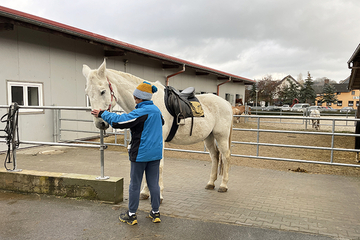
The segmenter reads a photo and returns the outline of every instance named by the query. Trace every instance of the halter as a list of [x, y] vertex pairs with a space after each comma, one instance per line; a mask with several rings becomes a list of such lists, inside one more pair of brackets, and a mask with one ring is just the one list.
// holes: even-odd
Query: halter
[[115, 101], [117, 101], [116, 97], [115, 97], [113, 89], [111, 84], [109, 80], [108, 79], [107, 77], [108, 84], [109, 82], [109, 86], [111, 97], [111, 101], [107, 110], [108, 111], [110, 111], [112, 104], [113, 99], [115, 99]]

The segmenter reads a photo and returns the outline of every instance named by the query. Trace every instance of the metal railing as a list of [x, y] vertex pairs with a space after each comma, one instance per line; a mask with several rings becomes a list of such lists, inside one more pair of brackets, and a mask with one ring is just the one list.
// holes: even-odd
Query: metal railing
[[[96, 178], [102, 180], [110, 178], [104, 175], [104, 150], [106, 149], [106, 145], [104, 143], [104, 135], [105, 131], [102, 130], [98, 131], [88, 131], [65, 129], [61, 129], [61, 121], [70, 121], [93, 122], [89, 120], [73, 119], [61, 119], [61, 110], [82, 111], [90, 111], [91, 108], [80, 107], [48, 106], [19, 106], [20, 108], [25, 109], [35, 109], [48, 110], [46, 109], [54, 110], [54, 142], [34, 141], [23, 140], [17, 139], [18, 144], [40, 145], [57, 146], [77, 147], [94, 148], [99, 148], [100, 152], [100, 170], [101, 176]], [[65, 142], [61, 142], [61, 131], [83, 132], [90, 133], [95, 133], [100, 135], [100, 142], [91, 142], [81, 141], [85, 144], [73, 143], [75, 142], [79, 142], [78, 140], [74, 140]], [[0, 105], [0, 108], [9, 108], [9, 106]], [[16, 148], [12, 150], [14, 155], [16, 156]], [[0, 140], [0, 142], [7, 142], [4, 140]], [[14, 169], [18, 172], [19, 170]]]
[[[233, 128], [233, 130], [238, 131], [243, 131], [256, 132], [257, 136], [257, 142], [250, 142], [232, 141], [233, 144], [237, 144], [252, 145], [256, 146], [256, 155], [231, 154], [231, 156], [238, 157], [250, 158], [254, 158], [268, 160], [288, 161], [293, 162], [311, 163], [331, 165], [342, 166], [356, 167], [360, 167], [360, 164], [356, 164], [334, 163], [334, 151], [340, 151], [355, 152], [359, 153], [360, 149], [336, 148], [334, 146], [334, 142], [335, 136], [360, 137], [360, 134], [343, 133], [339, 133], [335, 132], [335, 126], [349, 126], [341, 124], [336, 125], [336, 121], [337, 122], [351, 121], [355, 123], [360, 121], [360, 119], [325, 118], [321, 117], [321, 121], [331, 121], [331, 132], [321, 132], [301, 131], [283, 130], [261, 129], [260, 126], [260, 120], [263, 119], [273, 120], [278, 118], [283, 119], [289, 120], [294, 119], [303, 121], [305, 130], [307, 130], [308, 122], [314, 119], [320, 119], [318, 118], [307, 117], [273, 116], [249, 115], [247, 116], [241, 115], [236, 117], [247, 119], [255, 119], [257, 124], [257, 128], [255, 129]], [[331, 147], [304, 146], [300, 145], [279, 144], [267, 143], [263, 143], [259, 141], [260, 137], [260, 133], [282, 133], [299, 134], [316, 135], [331, 136]], [[306, 149], [319, 150], [327, 150], [331, 152], [329, 162], [315, 161], [299, 159], [282, 158], [261, 156], [259, 152], [259, 146], [281, 147], [290, 148]], [[279, 123], [284, 123], [280, 121]]]
[[[336, 163], [334, 160], [334, 151], [360, 152], [358, 149], [336, 148], [334, 146], [334, 140], [335, 136], [349, 136], [360, 137], [360, 134], [340, 133], [335, 132], [335, 126], [348, 126], [346, 125], [336, 125], [337, 122], [350, 121], [355, 122], [360, 121], [360, 119], [338, 118], [328, 118], [320, 117], [321, 121], [330, 121], [332, 130], [329, 132], [313, 132], [307, 131], [308, 121], [316, 118], [297, 116], [277, 116], [255, 115], [236, 115], [233, 117], [239, 117], [249, 122], [251, 121], [256, 122], [257, 128], [253, 129], [239, 128], [233, 128], [234, 131], [241, 131], [256, 132], [257, 137], [257, 141], [255, 142], [232, 141], [232, 144], [239, 144], [256, 146], [256, 155], [232, 154], [230, 155], [234, 157], [253, 158], [269, 160], [296, 162], [320, 164], [355, 167], [360, 167], [360, 165], [354, 164]], [[100, 152], [101, 176], [97, 179], [108, 179], [104, 175], [104, 151], [108, 145], [123, 146], [127, 146], [128, 139], [125, 131], [123, 134], [124, 136], [124, 144], [114, 143], [104, 143], [104, 131], [100, 131], [100, 142], [91, 142], [79, 140], [73, 140], [66, 142], [61, 138], [61, 132], [78, 132], [99, 134], [99, 131], [91, 131], [71, 129], [66, 129], [61, 127], [63, 121], [69, 121], [92, 122], [92, 120], [84, 120], [65, 118], [61, 117], [61, 110], [85, 111], [89, 111], [91, 108], [75, 107], [66, 107], [48, 106], [46, 107], [22, 107], [20, 108], [50, 109], [55, 110], [54, 117], [54, 142], [46, 142], [30, 141], [20, 140], [21, 144], [43, 145], [62, 146], [99, 148]], [[273, 134], [283, 133], [317, 135], [331, 136], [331, 143], [329, 147], [305, 146], [299, 145], [279, 144], [259, 142], [261, 133], [275, 133]], [[330, 158], [329, 162], [284, 158], [260, 156], [259, 146], [261, 146], [292, 148], [316, 150], [326, 150], [331, 152]], [[297, 120], [304, 125], [305, 131], [281, 130], [261, 129], [260, 127], [261, 119], [269, 120], [273, 121], [277, 119], [280, 121], [274, 123], [284, 124], [284, 120], [291, 124], [290, 120]], [[165, 150], [172, 151], [206, 154], [209, 154], [204, 147], [204, 151], [198, 151], [182, 149], [165, 148]], [[0, 108], [7, 108], [10, 106], [0, 106]], [[291, 122], [296, 123], [295, 121]]]

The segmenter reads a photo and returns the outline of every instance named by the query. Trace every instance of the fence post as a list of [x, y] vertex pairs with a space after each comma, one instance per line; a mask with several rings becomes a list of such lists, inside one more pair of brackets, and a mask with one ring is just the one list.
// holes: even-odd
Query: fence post
[[101, 171], [101, 176], [96, 178], [96, 179], [101, 180], [109, 179], [109, 177], [108, 176], [104, 176], [104, 151], [105, 147], [104, 142], [104, 131], [106, 130], [100, 130], [100, 155]]
[[258, 158], [259, 154], [259, 137], [260, 131], [259, 133], [260, 125], [260, 117], [258, 117], [257, 120], [257, 155], [256, 155]]
[[331, 148], [331, 156], [330, 163], [333, 163], [333, 157], [334, 149], [333, 151], [334, 145], [334, 141], [335, 125], [335, 119], [333, 119], [332, 122], [332, 133]]

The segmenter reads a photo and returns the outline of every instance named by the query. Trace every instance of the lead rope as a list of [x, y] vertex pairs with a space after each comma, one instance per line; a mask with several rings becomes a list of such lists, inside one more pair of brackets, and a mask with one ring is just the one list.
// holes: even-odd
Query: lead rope
[[[6, 123], [6, 125], [3, 131], [8, 135], [6, 136], [0, 136], [6, 139], [6, 143], [8, 146], [8, 148], [4, 164], [5, 169], [8, 171], [12, 171], [16, 170], [16, 161], [15, 156], [13, 153], [14, 150], [19, 147], [19, 142], [18, 121], [18, 111], [19, 107], [17, 103], [13, 103], [9, 108], [9, 109], [8, 113], [7, 113], [1, 117], [1, 123]], [[13, 169], [8, 168], [7, 164], [11, 164], [9, 163], [13, 163]], [[11, 159], [13, 159], [13, 162], [11, 162]]]

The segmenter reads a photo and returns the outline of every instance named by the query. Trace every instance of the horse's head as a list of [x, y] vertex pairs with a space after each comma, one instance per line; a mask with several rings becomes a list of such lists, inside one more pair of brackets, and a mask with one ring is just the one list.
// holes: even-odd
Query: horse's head
[[[92, 70], [86, 65], [83, 65], [83, 74], [87, 80], [85, 92], [89, 98], [92, 109], [105, 110], [111, 111], [116, 102], [111, 85], [106, 76], [106, 64], [105, 60], [98, 69]], [[97, 128], [104, 130], [108, 128], [109, 124], [105, 122], [100, 118], [94, 117], [94, 123]]]

